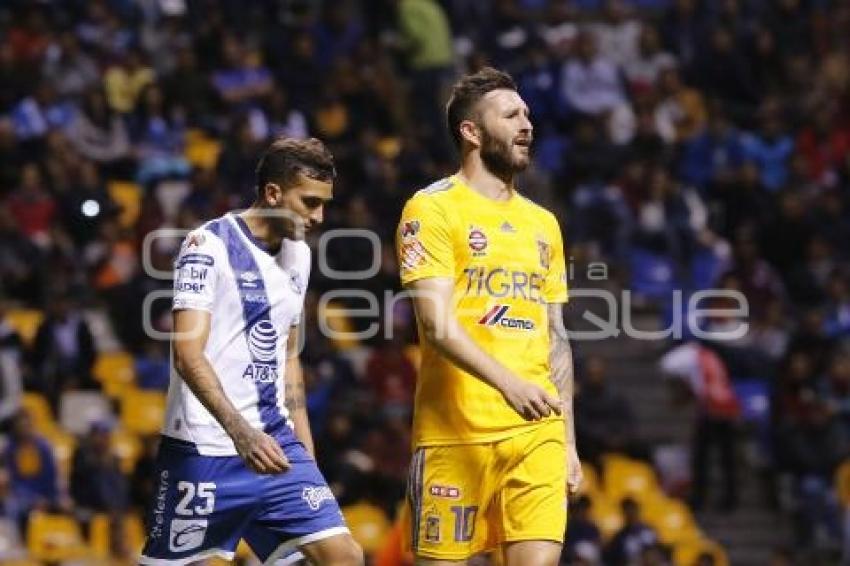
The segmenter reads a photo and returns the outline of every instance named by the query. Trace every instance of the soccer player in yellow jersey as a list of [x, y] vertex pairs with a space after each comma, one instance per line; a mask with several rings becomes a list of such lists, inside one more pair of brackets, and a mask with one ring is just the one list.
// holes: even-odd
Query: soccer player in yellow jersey
[[515, 185], [515, 175], [527, 167], [533, 130], [528, 110], [510, 76], [490, 67], [464, 77], [455, 85], [447, 109], [447, 122], [461, 155], [460, 171], [416, 193], [406, 204], [398, 227], [397, 246], [402, 282], [413, 296], [422, 352], [414, 409], [414, 450], [409, 481], [413, 549], [419, 565], [463, 564], [472, 554], [499, 548], [507, 566], [555, 566], [559, 561], [566, 520], [567, 493], [579, 488], [581, 471], [574, 441], [572, 412], [573, 360], [562, 319], [562, 306], [567, 300], [564, 252], [559, 224], [551, 213], [520, 195]]

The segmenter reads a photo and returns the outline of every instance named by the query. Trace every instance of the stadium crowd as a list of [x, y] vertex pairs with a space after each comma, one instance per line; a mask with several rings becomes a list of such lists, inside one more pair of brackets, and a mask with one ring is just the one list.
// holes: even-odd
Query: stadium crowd
[[[325, 229], [365, 229], [378, 236], [380, 247], [358, 235], [313, 242], [327, 264], [314, 266], [306, 311], [304, 363], [319, 463], [343, 506], [379, 522], [387, 533], [404, 497], [416, 359], [414, 319], [408, 302], [384, 299], [400, 291], [393, 241], [401, 206], [413, 191], [453, 171], [454, 157], [444, 125], [442, 97], [456, 73], [490, 64], [513, 73], [535, 123], [535, 158], [523, 181], [524, 191], [557, 214], [576, 263], [606, 262], [619, 282], [667, 320], [675, 316], [671, 291], [717, 288], [742, 292], [750, 307], [750, 332], [731, 343], [681, 339], [661, 361], [660, 369], [688, 377], [700, 411], [693, 449], [704, 469], [709, 445], [719, 444], [727, 472], [746, 420], [769, 485], [765, 504], [795, 519], [795, 549], [842, 547], [842, 512], [833, 478], [850, 449], [850, 162], [850, 5], [839, 0], [387, 0], [359, 1], [281, 0], [8, 0], [0, 5], [0, 314], [0, 411], [5, 441], [0, 477], [0, 514], [3, 520], [0, 560], [23, 558], [34, 512], [67, 513], [94, 538], [98, 517], [135, 517], [155, 496], [152, 469], [158, 423], [147, 425], [168, 383], [169, 269], [181, 237], [173, 235], [253, 200], [255, 159], [271, 138], [316, 136], [330, 145], [339, 173]], [[564, 564], [666, 564], [672, 559], [631, 498], [622, 501], [623, 530], [603, 536], [589, 513], [592, 497], [575, 501]], [[633, 429], [627, 401], [604, 386], [602, 359], [580, 361], [577, 405], [580, 451], [593, 461], [614, 450], [652, 462], [652, 447], [623, 436]], [[118, 528], [100, 559], [131, 563], [134, 550]], [[367, 308], [366, 291], [379, 300], [376, 317], [346, 317], [341, 308]], [[705, 477], [692, 477], [691, 510], [705, 507]], [[722, 491], [724, 509], [739, 504], [731, 471]], [[370, 269], [374, 277], [340, 280], [333, 272]], [[365, 544], [379, 564], [382, 559], [387, 537]], [[759, 411], [748, 410], [747, 395], [769, 399]], [[715, 316], [704, 327], [721, 331], [732, 322]], [[686, 565], [716, 563], [705, 554]]]

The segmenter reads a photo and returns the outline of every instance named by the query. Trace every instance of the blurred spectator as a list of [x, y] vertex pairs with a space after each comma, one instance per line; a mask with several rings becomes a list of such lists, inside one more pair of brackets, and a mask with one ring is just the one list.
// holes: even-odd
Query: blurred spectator
[[616, 65], [611, 61], [599, 54], [594, 36], [586, 30], [579, 34], [576, 44], [576, 56], [570, 58], [564, 63], [561, 73], [562, 96], [574, 111], [591, 116], [597, 116], [611, 111], [625, 102], [625, 93]]
[[43, 82], [36, 87], [33, 95], [23, 98], [13, 109], [11, 115], [15, 128], [16, 134], [20, 140], [38, 140], [44, 137], [50, 129], [61, 129], [66, 127], [73, 121], [76, 111], [76, 107], [66, 100], [57, 99], [53, 88], [48, 82]]
[[71, 495], [76, 505], [77, 516], [85, 520], [90, 519], [93, 514], [125, 511], [129, 504], [129, 486], [119, 467], [118, 459], [112, 451], [110, 445], [111, 424], [104, 422], [96, 422], [91, 425], [88, 433], [78, 446], [73, 457], [70, 481]]
[[141, 453], [129, 478], [129, 501], [138, 512], [144, 512], [149, 506], [155, 495], [156, 483], [158, 479], [156, 473], [156, 458], [159, 447], [159, 435], [141, 437]]
[[382, 410], [389, 414], [409, 416], [412, 409], [416, 375], [415, 369], [405, 354], [403, 348], [403, 335], [389, 340], [381, 340], [373, 350], [367, 362], [366, 373], [369, 383]]
[[706, 121], [706, 109], [702, 97], [698, 91], [683, 84], [676, 68], [670, 68], [662, 71], [659, 78], [659, 91], [661, 100], [656, 110], [656, 120], [670, 123], [675, 131], [675, 141], [680, 143], [688, 141], [703, 131]]
[[624, 63], [624, 72], [632, 91], [636, 93], [645, 93], [654, 88], [662, 71], [676, 67], [676, 58], [670, 53], [662, 49], [661, 42], [657, 29], [650, 25], [643, 25], [639, 40], [639, 51], [634, 58]]
[[9, 562], [25, 558], [26, 552], [23, 546], [18, 520], [22, 512], [17, 496], [11, 490], [10, 472], [4, 465], [0, 470], [0, 560]]
[[98, 386], [91, 373], [95, 358], [94, 342], [90, 329], [81, 311], [70, 294], [60, 293], [52, 298], [47, 315], [37, 330], [31, 353], [31, 363], [34, 375], [30, 387], [44, 394], [55, 408], [58, 404], [63, 392], [74, 389], [96, 389]]
[[422, 132], [425, 138], [442, 147], [447, 140], [442, 128], [436, 126], [443, 123], [442, 101], [441, 92], [448, 78], [447, 74], [453, 63], [453, 51], [451, 31], [445, 12], [436, 0], [396, 0], [398, 12], [398, 25], [401, 33], [402, 47], [405, 62], [411, 74], [411, 100], [412, 110], [419, 118], [417, 126]]
[[641, 520], [640, 513], [640, 507], [636, 501], [627, 497], [621, 503], [624, 525], [607, 544], [604, 553], [604, 564], [612, 566], [626, 566], [637, 562], [642, 556], [646, 549], [655, 545], [657, 541], [657, 536], [653, 529]]
[[737, 281], [737, 286], [746, 298], [751, 316], [762, 317], [767, 309], [768, 305], [777, 300], [785, 300], [784, 284], [775, 271], [760, 255], [758, 244], [750, 233], [742, 231], [738, 235], [733, 247], [733, 264], [730, 270], [723, 274], [723, 278], [734, 276]]
[[116, 176], [120, 178], [130, 178], [129, 170], [132, 165], [129, 135], [121, 118], [110, 110], [105, 94], [101, 89], [96, 88], [87, 92], [84, 98], [81, 110], [67, 130], [68, 140], [81, 155], [96, 162], [107, 176]]
[[157, 84], [153, 83], [143, 88], [139, 96], [139, 103], [133, 118], [132, 138], [138, 163], [136, 179], [139, 184], [147, 186], [158, 180], [169, 178], [187, 178], [190, 172], [190, 165], [183, 156], [184, 146], [184, 125], [179, 108], [167, 109], [162, 91]]
[[32, 417], [24, 409], [15, 416], [10, 436], [3, 457], [10, 474], [11, 493], [15, 500], [15, 506], [18, 513], [16, 519], [23, 529], [28, 513], [34, 510], [49, 511], [67, 507], [67, 498], [62, 492], [55, 456], [49, 443], [35, 431]]
[[64, 31], [49, 46], [46, 55], [42, 73], [60, 96], [75, 98], [80, 97], [100, 80], [100, 72], [94, 59], [81, 49], [78, 39], [72, 31]]
[[694, 429], [691, 457], [692, 488], [691, 505], [698, 510], [704, 505], [708, 486], [708, 472], [712, 465], [710, 458], [714, 448], [718, 450], [723, 482], [721, 506], [726, 510], [732, 510], [738, 505], [737, 482], [736, 444], [737, 438], [736, 421], [740, 413], [740, 407], [723, 361], [714, 351], [695, 342], [688, 342], [675, 347], [665, 354], [660, 361], [661, 368], [666, 374], [682, 381], [696, 401], [698, 414]]
[[25, 236], [32, 242], [41, 247], [46, 247], [49, 242], [48, 232], [56, 212], [56, 203], [44, 185], [41, 171], [36, 163], [29, 163], [22, 166], [20, 187], [9, 196], [6, 202], [10, 212], [17, 220], [18, 227]]
[[742, 138], [742, 146], [745, 160], [753, 161], [759, 169], [762, 185], [770, 191], [778, 191], [784, 187], [788, 176], [788, 166], [794, 147], [794, 139], [786, 133], [781, 115], [781, 109], [775, 101], [765, 101], [759, 111], [759, 129], [755, 132], [744, 134]]
[[565, 536], [565, 541], [561, 559], [561, 564], [573, 564], [580, 558], [596, 563], [600, 559], [602, 550], [602, 537], [599, 529], [590, 516], [590, 509], [592, 505], [592, 499], [586, 495], [582, 495], [571, 503], [569, 509], [569, 519]]
[[601, 456], [608, 452], [618, 452], [636, 456], [647, 456], [640, 448], [633, 411], [624, 397], [616, 393], [606, 382], [606, 365], [603, 359], [596, 357], [587, 358], [581, 373], [583, 377], [578, 392], [575, 411], [578, 445], [582, 458], [601, 467]]
[[6, 319], [7, 305], [0, 295], [0, 430], [7, 431], [12, 417], [20, 410], [23, 387], [23, 371], [24, 355], [22, 342], [18, 333], [11, 327]]
[[143, 90], [156, 79], [153, 69], [147, 65], [144, 55], [140, 50], [133, 48], [120, 59], [118, 64], [112, 66], [104, 73], [103, 85], [107, 101], [111, 110], [119, 114], [126, 114], [132, 111], [135, 107]]
[[268, 68], [264, 67], [261, 50], [243, 46], [238, 39], [232, 36], [227, 36], [222, 47], [224, 58], [224, 67], [217, 69], [212, 75], [212, 83], [219, 97], [225, 104], [237, 109], [244, 109], [257, 104], [271, 93], [273, 87], [272, 76]]

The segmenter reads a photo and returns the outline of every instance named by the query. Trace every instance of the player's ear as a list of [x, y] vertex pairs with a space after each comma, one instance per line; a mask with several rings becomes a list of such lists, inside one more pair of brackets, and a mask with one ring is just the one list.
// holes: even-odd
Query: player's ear
[[281, 187], [276, 183], [268, 182], [263, 188], [263, 199], [265, 203], [271, 206], [276, 206], [281, 203], [283, 194]]
[[480, 147], [480, 134], [478, 126], [471, 120], [463, 120], [459, 125], [459, 130], [462, 138], [471, 144], [475, 147]]

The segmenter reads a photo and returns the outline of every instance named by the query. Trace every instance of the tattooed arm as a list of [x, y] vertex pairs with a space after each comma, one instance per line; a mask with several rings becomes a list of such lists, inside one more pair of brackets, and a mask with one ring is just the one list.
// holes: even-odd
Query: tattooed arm
[[307, 413], [305, 389], [303, 379], [303, 372], [299, 357], [299, 328], [293, 327], [290, 332], [287, 348], [287, 356], [285, 374], [285, 403], [295, 428], [296, 437], [302, 442], [310, 455], [315, 459], [315, 451]]
[[220, 424], [232, 440], [239, 455], [253, 471], [263, 474], [274, 474], [286, 471], [289, 467], [289, 463], [281, 448], [273, 438], [262, 431], [252, 427], [234, 406], [224, 391], [218, 376], [206, 357], [204, 351], [210, 330], [210, 313], [202, 310], [186, 309], [174, 312], [173, 356], [175, 369], [201, 403]]
[[562, 303], [549, 303], [548, 309], [550, 348], [550, 378], [558, 390], [563, 406], [567, 452], [568, 480], [568, 489], [571, 494], [576, 492], [581, 484], [582, 478], [580, 463], [576, 449], [573, 405], [574, 387], [574, 371], [572, 351], [563, 322]]

